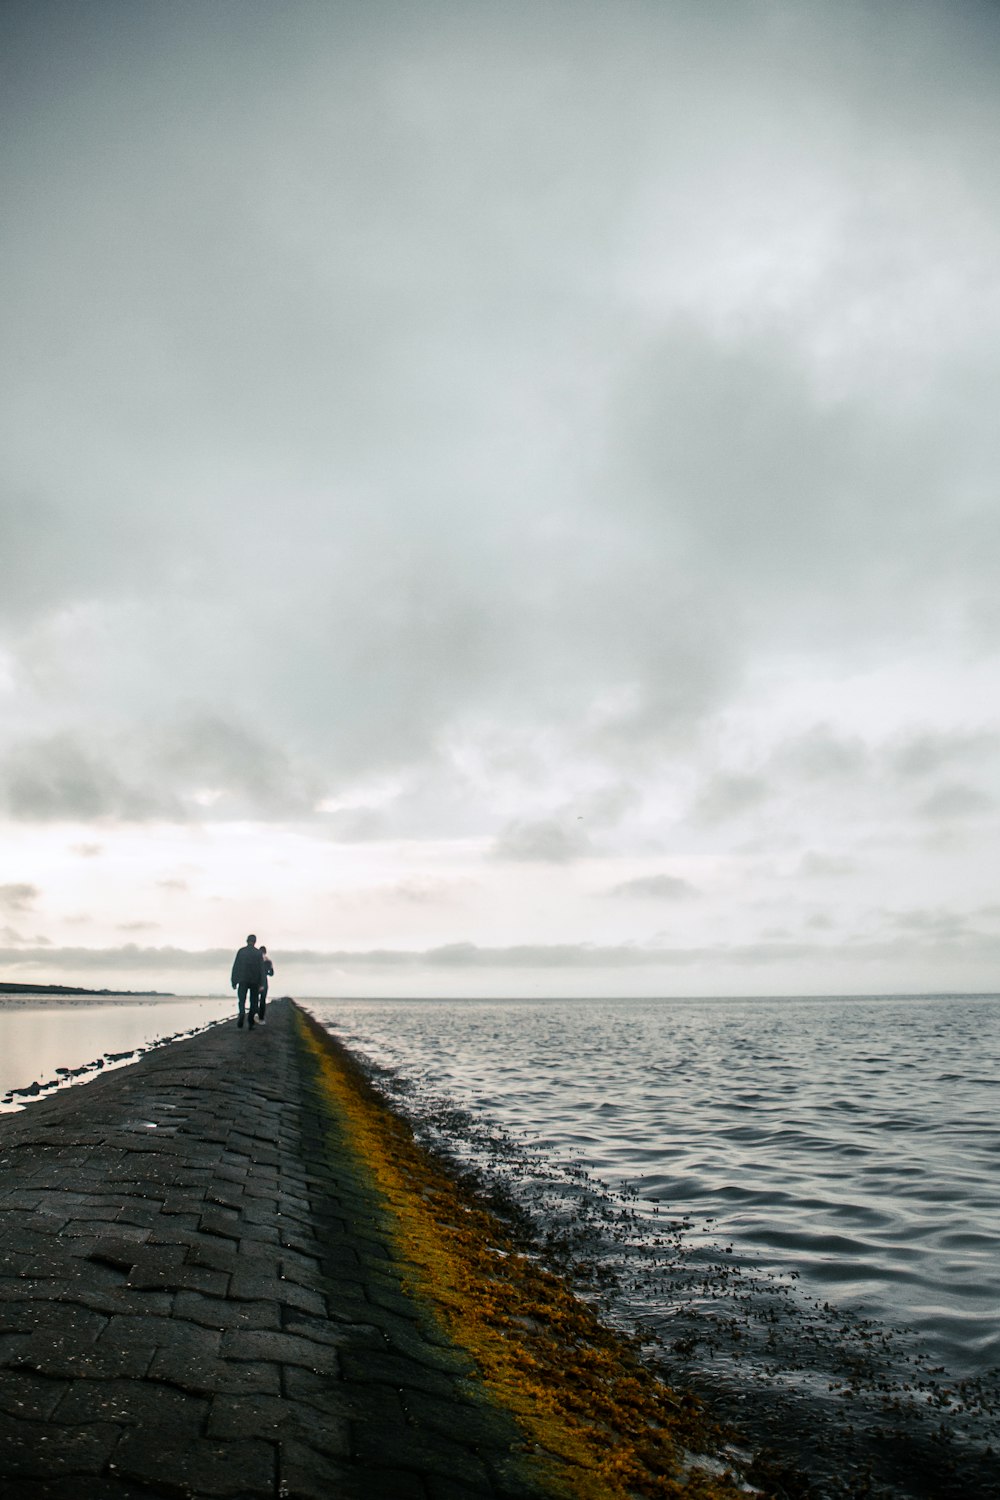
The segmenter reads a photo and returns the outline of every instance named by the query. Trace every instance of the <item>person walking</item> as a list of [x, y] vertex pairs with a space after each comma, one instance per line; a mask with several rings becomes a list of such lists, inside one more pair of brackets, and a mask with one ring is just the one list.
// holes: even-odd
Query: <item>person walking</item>
[[259, 950], [262, 961], [262, 977], [257, 1006], [257, 1015], [260, 1025], [266, 1024], [264, 1017], [269, 979], [274, 973], [273, 963], [267, 955], [266, 945], [261, 944]]
[[237, 990], [238, 1004], [237, 1028], [243, 1028], [245, 1010], [249, 999], [249, 1012], [248, 1019], [249, 1029], [253, 1029], [260, 988], [265, 979], [265, 970], [261, 952], [256, 947], [256, 934], [249, 934], [245, 945], [237, 953], [234, 960], [231, 977], [231, 986]]

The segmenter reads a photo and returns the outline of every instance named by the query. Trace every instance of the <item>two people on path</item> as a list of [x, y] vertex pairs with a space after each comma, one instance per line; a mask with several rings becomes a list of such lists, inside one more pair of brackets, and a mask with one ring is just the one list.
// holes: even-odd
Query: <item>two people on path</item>
[[274, 974], [273, 964], [267, 956], [266, 946], [256, 947], [256, 934], [249, 934], [245, 945], [236, 953], [231, 976], [231, 985], [237, 991], [238, 1005], [237, 1027], [243, 1028], [246, 1011], [249, 1029], [253, 1029], [256, 1017], [264, 1025], [264, 1013], [269, 977]]

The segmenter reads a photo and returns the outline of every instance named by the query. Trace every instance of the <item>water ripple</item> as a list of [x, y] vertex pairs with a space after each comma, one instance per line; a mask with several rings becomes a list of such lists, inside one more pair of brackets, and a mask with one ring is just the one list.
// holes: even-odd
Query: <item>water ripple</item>
[[836, 1297], [846, 1309], [918, 1330], [936, 1356], [958, 1375], [979, 1372], [1000, 1347], [1000, 1193], [995, 1165], [1000, 1142], [995, 1080], [1000, 1070], [1000, 1002], [988, 996], [904, 1000], [616, 1002], [357, 1002], [315, 1005], [316, 1011], [363, 1051], [535, 1144], [548, 1158], [584, 1166], [614, 1189], [633, 1189], [642, 1205], [682, 1206], [747, 1263], [798, 1276], [818, 1297]]

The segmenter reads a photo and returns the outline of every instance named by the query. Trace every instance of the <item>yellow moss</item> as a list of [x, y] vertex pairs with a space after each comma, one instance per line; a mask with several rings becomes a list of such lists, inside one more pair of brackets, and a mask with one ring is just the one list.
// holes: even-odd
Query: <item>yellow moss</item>
[[387, 1206], [407, 1288], [436, 1318], [454, 1344], [471, 1354], [492, 1400], [512, 1414], [525, 1437], [525, 1452], [544, 1464], [552, 1492], [581, 1500], [626, 1500], [637, 1495], [656, 1500], [732, 1500], [745, 1493], [730, 1481], [683, 1469], [683, 1450], [719, 1448], [723, 1437], [692, 1397], [675, 1395], [642, 1364], [625, 1339], [608, 1330], [564, 1282], [519, 1253], [499, 1220], [475, 1201], [414, 1140], [408, 1126], [385, 1105], [347, 1055], [320, 1026], [296, 1010], [300, 1037], [314, 1058], [322, 1091]]

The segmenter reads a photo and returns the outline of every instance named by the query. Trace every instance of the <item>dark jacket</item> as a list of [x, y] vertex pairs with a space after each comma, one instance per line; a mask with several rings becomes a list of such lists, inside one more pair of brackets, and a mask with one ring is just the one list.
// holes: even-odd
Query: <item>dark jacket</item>
[[237, 952], [232, 969], [231, 982], [233, 988], [239, 984], [245, 984], [259, 989], [264, 979], [264, 968], [261, 954], [257, 948], [247, 945]]

